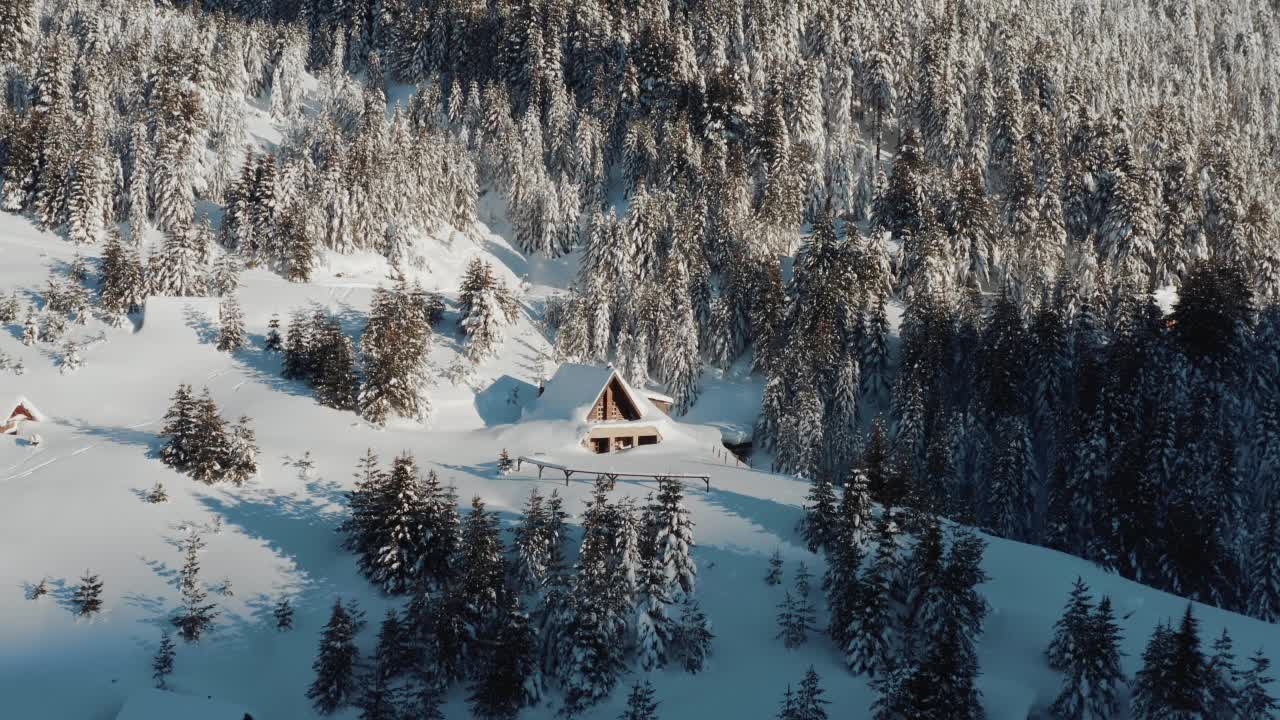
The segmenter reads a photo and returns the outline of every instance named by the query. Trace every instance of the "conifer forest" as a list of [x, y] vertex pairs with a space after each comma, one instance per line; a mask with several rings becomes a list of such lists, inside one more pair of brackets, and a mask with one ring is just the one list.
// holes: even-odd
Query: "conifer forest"
[[1263, 720], [1280, 717], [1272, 660], [1280, 660], [1280, 2], [1248, 0], [0, 0], [0, 404], [0, 473], [0, 587], [0, 706], [22, 717], [198, 718], [202, 702], [232, 718], [688, 720], [739, 715], [784, 720]]

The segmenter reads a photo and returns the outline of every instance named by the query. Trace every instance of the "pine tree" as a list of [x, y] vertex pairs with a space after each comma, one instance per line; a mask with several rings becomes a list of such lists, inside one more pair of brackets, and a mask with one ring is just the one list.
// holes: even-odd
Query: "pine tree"
[[166, 677], [173, 672], [175, 653], [175, 647], [169, 632], [165, 631], [162, 634], [162, 639], [152, 662], [153, 678], [156, 689], [167, 690]]
[[796, 715], [797, 720], [826, 720], [828, 716], [825, 707], [830, 702], [823, 698], [824, 691], [820, 684], [820, 679], [812, 664], [807, 671], [800, 685], [795, 701]]
[[1250, 570], [1248, 605], [1248, 614], [1267, 622], [1280, 622], [1280, 497], [1270, 503], [1260, 531], [1252, 539], [1253, 546], [1249, 564]]
[[403, 593], [412, 588], [422, 572], [424, 532], [424, 492], [413, 457], [406, 454], [398, 456], [393, 462], [391, 472], [384, 476], [376, 468], [376, 458], [369, 452], [361, 468], [364, 474], [351, 496], [353, 534], [348, 536], [348, 546], [357, 551], [359, 565], [363, 574], [387, 593]]
[[1076, 578], [1062, 617], [1054, 624], [1054, 636], [1046, 652], [1050, 667], [1060, 671], [1066, 670], [1071, 660], [1083, 651], [1077, 645], [1085, 635], [1093, 609], [1089, 594], [1089, 589], [1081, 577]]
[[473, 258], [467, 266], [459, 292], [459, 303], [461, 311], [460, 325], [467, 338], [467, 355], [474, 363], [495, 352], [502, 339], [502, 328], [512, 320], [516, 307], [514, 300], [505, 286], [494, 274], [492, 266], [481, 258]]
[[402, 284], [393, 293], [380, 288], [375, 291], [367, 324], [360, 340], [364, 377], [357, 402], [361, 415], [375, 424], [382, 424], [392, 414], [424, 420], [431, 408], [423, 392], [425, 385], [425, 360], [430, 340], [430, 327], [423, 321], [421, 312], [412, 308], [412, 299]]
[[618, 720], [657, 720], [657, 708], [659, 704], [654, 698], [656, 692], [647, 679], [642, 686], [639, 682], [634, 684], [628, 696], [626, 705], [622, 713], [618, 716]]
[[276, 624], [276, 629], [281, 632], [290, 631], [293, 627], [293, 617], [294, 611], [289, 599], [287, 596], [282, 596], [275, 606], [273, 614]]
[[195, 445], [191, 450], [188, 471], [193, 479], [208, 484], [221, 481], [225, 478], [228, 468], [230, 441], [227, 435], [224, 422], [206, 387], [200, 398], [194, 402], [194, 409], [192, 421], [192, 435]]
[[415, 647], [411, 644], [410, 631], [394, 609], [389, 609], [380, 625], [377, 640], [376, 658], [379, 672], [387, 678], [396, 678], [412, 669], [417, 659]]
[[506, 448], [503, 448], [500, 453], [497, 465], [497, 469], [500, 476], [505, 476], [509, 474], [514, 466], [514, 463], [507, 452]]
[[665, 576], [654, 557], [648, 556], [642, 560], [632, 622], [635, 637], [634, 644], [638, 664], [647, 671], [665, 666], [677, 633], [676, 623], [670, 616], [668, 608], [673, 602], [665, 580]]
[[871, 563], [858, 581], [853, 605], [849, 610], [849, 625], [845, 635], [848, 639], [845, 649], [845, 659], [851, 671], [857, 674], [867, 673], [874, 676], [891, 663], [895, 629], [895, 620], [891, 587], [898, 573], [897, 543], [891, 520], [887, 511], [877, 524], [877, 549]]
[[310, 323], [304, 312], [300, 310], [296, 310], [291, 314], [284, 351], [283, 368], [283, 376], [288, 379], [309, 381], [312, 373], [311, 352]]
[[280, 334], [280, 321], [278, 315], [274, 312], [268, 324], [268, 330], [264, 346], [264, 350], [268, 352], [284, 352], [284, 346], [282, 338]]
[[694, 544], [692, 528], [693, 524], [688, 510], [682, 502], [683, 494], [679, 480], [669, 477], [659, 478], [659, 491], [653, 515], [656, 526], [654, 533], [657, 560], [667, 579], [668, 586], [674, 596], [680, 594], [689, 595], [693, 593], [697, 570], [691, 552]]
[[244, 348], [246, 340], [243, 314], [235, 294], [227, 294], [220, 306], [221, 321], [217, 344], [218, 351], [230, 352]]
[[776, 547], [769, 561], [769, 570], [764, 578], [767, 585], [778, 585], [781, 581], [783, 562], [779, 551]]
[[180, 385], [173, 395], [171, 405], [164, 418], [165, 424], [160, 433], [161, 438], [167, 437], [168, 441], [160, 452], [160, 458], [163, 463], [176, 469], [183, 470], [191, 463], [196, 449], [196, 420], [197, 404], [191, 392], [191, 385]]
[[1208, 715], [1205, 673], [1206, 664], [1199, 647], [1198, 622], [1193, 616], [1190, 604], [1177, 631], [1165, 625], [1158, 626], [1152, 636], [1143, 655], [1143, 667], [1135, 676], [1132, 691], [1132, 709], [1136, 720], [1155, 720], [1159, 718], [1200, 718]]
[[675, 646], [683, 657], [685, 671], [696, 674], [702, 670], [710, 653], [711, 643], [714, 638], [708, 620], [695, 599], [687, 596], [682, 605], [682, 611], [676, 634]]
[[799, 720], [798, 709], [796, 698], [793, 692], [790, 684], [788, 684], [784, 694], [780, 709], [776, 717], [777, 720]]
[[515, 718], [520, 709], [537, 701], [537, 665], [536, 661], [537, 639], [526, 615], [514, 596], [508, 596], [507, 606], [502, 611], [494, 641], [494, 648], [487, 665], [482, 671], [469, 696], [475, 717], [495, 720]]
[[27, 346], [31, 346], [42, 339], [41, 336], [39, 323], [33, 307], [29, 305], [23, 326], [22, 343]]
[[523, 510], [520, 522], [512, 531], [514, 536], [513, 546], [514, 556], [511, 572], [515, 586], [520, 592], [531, 593], [539, 589], [546, 578], [551, 552], [549, 544], [553, 540], [547, 536], [548, 524], [550, 519], [544, 504], [544, 499], [535, 487], [531, 491]]
[[256, 443], [256, 435], [250, 425], [250, 418], [241, 416], [228, 433], [228, 444], [222, 479], [238, 487], [257, 475], [258, 471], [257, 457], [259, 449]]
[[316, 711], [323, 715], [328, 715], [355, 699], [356, 687], [355, 669], [359, 660], [359, 651], [355, 643], [355, 637], [358, 631], [358, 622], [336, 598], [330, 618], [322, 632], [318, 655], [313, 667], [317, 677], [306, 693]]
[[1250, 667], [1242, 674], [1239, 701], [1237, 709], [1239, 720], [1271, 720], [1280, 710], [1280, 704], [1271, 695], [1267, 687], [1273, 680], [1267, 673], [1270, 663], [1260, 647], [1250, 659]]
[[171, 619], [173, 624], [184, 641], [189, 643], [198, 642], [219, 615], [215, 610], [216, 604], [206, 602], [208, 595], [199, 579], [199, 565], [198, 554], [205, 542], [197, 535], [193, 534], [184, 541], [185, 562], [179, 574], [179, 585], [182, 597], [182, 605], [177, 614]]
[[1207, 703], [1206, 708], [1210, 717], [1232, 717], [1236, 714], [1239, 701], [1239, 674], [1236, 667], [1232, 641], [1225, 627], [1213, 646], [1213, 655], [1209, 659], [1205, 669]]
[[157, 504], [167, 502], [168, 498], [166, 489], [160, 481], [157, 481], [147, 493], [145, 498], [148, 503]]
[[778, 605], [779, 611], [777, 617], [779, 628], [777, 637], [783, 641], [785, 648], [794, 649], [806, 644], [808, 638], [808, 634], [814, 630], [814, 615], [812, 607], [807, 597], [798, 592], [793, 595], [791, 591], [787, 591], [783, 601]]
[[72, 603], [77, 616], [90, 617], [101, 611], [103, 604], [101, 597], [103, 584], [98, 575], [87, 571], [83, 574], [72, 598]]
[[63, 349], [59, 358], [60, 370], [61, 374], [68, 374], [74, 372], [83, 366], [83, 360], [79, 353], [79, 345], [71, 338], [67, 338], [64, 344]]
[[839, 519], [836, 513], [836, 500], [833, 487], [825, 473], [818, 473], [810, 487], [805, 507], [805, 516], [802, 522], [802, 531], [811, 553], [821, 550], [829, 550], [839, 535]]

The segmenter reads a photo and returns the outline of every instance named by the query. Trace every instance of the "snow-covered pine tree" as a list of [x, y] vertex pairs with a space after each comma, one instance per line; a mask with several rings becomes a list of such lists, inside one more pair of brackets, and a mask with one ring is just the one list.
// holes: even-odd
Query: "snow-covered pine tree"
[[451, 588], [462, 604], [465, 621], [473, 628], [485, 627], [496, 619], [500, 610], [505, 587], [504, 549], [497, 515], [487, 511], [483, 500], [478, 496], [473, 496], [470, 511], [463, 520], [461, 542], [457, 562], [459, 573], [458, 582]]
[[797, 720], [827, 720], [826, 706], [830, 702], [824, 698], [825, 691], [821, 686], [821, 680], [811, 664], [800, 684], [795, 700], [796, 714]]
[[677, 628], [675, 620], [670, 616], [669, 607], [672, 601], [664, 573], [653, 556], [643, 558], [631, 625], [634, 635], [633, 645], [638, 665], [646, 671], [664, 667], [667, 663], [671, 645], [676, 640]]
[[423, 540], [423, 569], [426, 579], [438, 586], [446, 585], [451, 581], [456, 570], [454, 560], [461, 546], [461, 521], [457, 508], [457, 498], [453, 487], [443, 486], [437, 473], [433, 469], [428, 471], [423, 488], [423, 512], [421, 521], [425, 532]]
[[259, 449], [256, 443], [256, 435], [247, 416], [242, 416], [231, 426], [228, 436], [227, 456], [223, 468], [223, 479], [238, 487], [258, 474], [257, 456]]
[[353, 700], [357, 690], [355, 672], [360, 654], [355, 642], [357, 630], [357, 621], [339, 599], [335, 599], [330, 618], [322, 632], [318, 654], [313, 667], [316, 673], [316, 678], [305, 695], [311, 700], [316, 711], [323, 715], [329, 715]]
[[265, 352], [273, 352], [282, 353], [284, 350], [283, 340], [280, 333], [280, 320], [278, 314], [273, 313], [268, 325], [268, 331], [265, 339], [264, 348]]
[[1132, 687], [1132, 712], [1135, 720], [1154, 720], [1172, 717], [1207, 717], [1206, 661], [1200, 650], [1197, 621], [1189, 604], [1177, 631], [1163, 624], [1156, 628], [1143, 655], [1143, 666], [1135, 675]]
[[61, 353], [59, 357], [60, 373], [67, 374], [74, 372], [83, 366], [83, 360], [79, 352], [79, 347], [74, 339], [68, 337], [65, 342]]
[[781, 581], [783, 562], [779, 549], [775, 549], [769, 560], [769, 569], [765, 577], [765, 581], [767, 585], [778, 585]]
[[231, 352], [243, 348], [247, 342], [245, 333], [243, 313], [236, 296], [234, 292], [225, 295], [220, 305], [220, 326], [217, 344], [218, 351]]
[[503, 720], [515, 717], [523, 707], [535, 704], [540, 698], [537, 657], [537, 638], [515, 594], [507, 594], [503, 607], [497, 618], [498, 626], [494, 639], [494, 647], [469, 696], [474, 717], [488, 720]]
[[391, 291], [380, 288], [375, 290], [367, 324], [360, 340], [364, 379], [357, 401], [361, 415], [372, 422], [382, 424], [392, 414], [424, 420], [431, 408], [423, 392], [425, 385], [425, 360], [431, 336], [430, 327], [423, 321], [421, 311], [413, 309], [409, 291], [401, 284]]
[[805, 515], [802, 521], [802, 532], [810, 551], [829, 550], [840, 535], [840, 519], [837, 514], [836, 499], [833, 487], [825, 472], [819, 472], [811, 483], [805, 506]]
[[286, 379], [309, 381], [312, 373], [311, 352], [311, 323], [305, 312], [300, 309], [291, 312], [283, 360], [283, 374]]
[[1275, 700], [1267, 687], [1273, 680], [1267, 673], [1271, 663], [1260, 647], [1249, 660], [1249, 667], [1242, 674], [1239, 703], [1237, 709], [1239, 720], [1271, 720], [1280, 710], [1280, 703]]
[[318, 311], [313, 317], [310, 331], [308, 356], [311, 382], [317, 401], [326, 406], [342, 410], [352, 409], [356, 386], [355, 363], [355, 352], [350, 339], [343, 332], [337, 319], [322, 311]]
[[853, 605], [849, 610], [850, 625], [845, 633], [848, 640], [844, 649], [846, 663], [854, 674], [868, 674], [874, 677], [892, 664], [896, 641], [901, 632], [897, 626], [892, 586], [896, 582], [899, 569], [897, 540], [887, 511], [878, 522], [876, 532], [877, 542], [876, 551], [869, 566], [859, 579]]
[[459, 292], [459, 302], [461, 313], [459, 323], [467, 339], [467, 355], [475, 363], [495, 352], [503, 339], [502, 328], [513, 320], [517, 303], [500, 279], [495, 276], [492, 267], [487, 261], [474, 257], [467, 266]]
[[167, 690], [166, 677], [173, 672], [175, 656], [175, 647], [169, 631], [162, 631], [162, 636], [160, 644], [152, 661], [153, 680], [156, 689]]
[[191, 436], [193, 445], [191, 449], [188, 470], [193, 479], [208, 484], [223, 480], [228, 469], [230, 441], [226, 432], [225, 423], [206, 386], [200, 398], [194, 401]]
[[548, 545], [547, 526], [549, 519], [542, 495], [533, 487], [524, 506], [520, 521], [512, 531], [514, 537], [512, 548], [514, 556], [511, 566], [511, 573], [514, 585], [520, 593], [533, 593], [541, 587], [546, 577], [551, 549]]
[[276, 604], [273, 610], [273, 616], [277, 631], [282, 632], [292, 630], [294, 610], [288, 596], [282, 596]]
[[560, 678], [566, 692], [562, 712], [566, 717], [576, 717], [609, 695], [623, 669], [623, 633], [626, 623], [626, 613], [618, 569], [611, 564], [609, 551], [612, 541], [606, 521], [607, 502], [599, 487], [582, 518], [582, 543], [572, 590], [569, 596], [560, 667]]
[[102, 611], [103, 602], [102, 597], [103, 583], [97, 574], [86, 570], [80, 579], [80, 583], [76, 588], [72, 598], [72, 603], [76, 615], [82, 617], [90, 617]]
[[653, 514], [655, 525], [654, 532], [657, 562], [664, 572], [673, 597], [687, 596], [693, 594], [697, 569], [691, 553], [694, 545], [693, 526], [688, 509], [684, 506], [682, 488], [679, 480], [669, 477], [661, 477], [659, 481], [659, 489]]
[[241, 270], [239, 258], [230, 253], [224, 253], [215, 264], [208, 282], [208, 287], [211, 294], [226, 297], [236, 294], [240, 285], [239, 275]]
[[497, 469], [500, 476], [505, 476], [509, 474], [514, 466], [514, 463], [507, 451], [504, 447], [500, 452], [497, 464]]
[[164, 418], [165, 423], [159, 435], [169, 439], [158, 455], [164, 464], [179, 470], [184, 470], [192, 462], [198, 440], [195, 435], [197, 404], [190, 385], [181, 384], [172, 396], [171, 405]]
[[417, 649], [411, 641], [410, 629], [394, 609], [388, 609], [379, 628], [376, 650], [376, 658], [380, 673], [389, 679], [398, 677], [413, 670], [417, 658]]
[[146, 273], [151, 294], [178, 297], [201, 296], [206, 293], [205, 276], [201, 254], [199, 235], [195, 229], [189, 226], [177, 226], [167, 230], [163, 245], [152, 253]]
[[637, 681], [632, 687], [628, 695], [626, 704], [622, 713], [618, 716], [618, 720], [657, 720], [657, 708], [660, 703], [655, 700], [655, 691], [650, 682], [646, 679], [643, 684]]
[[1209, 717], [1231, 717], [1236, 715], [1239, 702], [1239, 673], [1236, 667], [1232, 641], [1226, 627], [1215, 641], [1213, 647], [1213, 655], [1209, 658], [1205, 668], [1206, 690], [1206, 707]]
[[179, 573], [179, 586], [182, 597], [182, 603], [177, 613], [171, 620], [179, 635], [187, 643], [198, 642], [220, 613], [215, 610], [216, 604], [207, 602], [208, 594], [199, 578], [199, 564], [198, 553], [204, 546], [204, 540], [192, 532], [183, 542], [185, 557], [184, 564]]
[[709, 621], [696, 600], [691, 596], [687, 596], [682, 604], [681, 616], [676, 631], [674, 646], [682, 657], [685, 670], [695, 675], [704, 668], [711, 649], [711, 644], [714, 639]]
[[416, 464], [410, 455], [402, 454], [393, 460], [391, 471], [384, 482], [379, 481], [374, 487], [377, 494], [372, 501], [373, 517], [369, 518], [366, 532], [372, 529], [372, 534], [364, 539], [365, 552], [359, 559], [359, 564], [366, 577], [390, 594], [404, 593], [411, 589], [418, 580], [423, 556], [423, 524], [424, 494]]
[[23, 324], [22, 339], [22, 343], [27, 346], [31, 346], [41, 340], [40, 325], [34, 307], [29, 305], [27, 311]]
[[1088, 587], [1080, 576], [1074, 582], [1062, 617], [1054, 625], [1054, 635], [1046, 652], [1050, 668], [1065, 672], [1074, 657], [1079, 656], [1083, 651], [1078, 645], [1086, 634], [1093, 609]]
[[154, 504], [167, 502], [168, 498], [166, 489], [160, 481], [157, 481], [147, 493], [145, 498], [146, 502]]

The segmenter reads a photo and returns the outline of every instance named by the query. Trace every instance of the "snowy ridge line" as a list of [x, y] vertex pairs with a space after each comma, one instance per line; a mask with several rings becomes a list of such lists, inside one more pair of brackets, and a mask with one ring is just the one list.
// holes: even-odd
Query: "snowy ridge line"
[[565, 483], [568, 487], [570, 477], [576, 473], [594, 475], [599, 479], [604, 478], [610, 480], [611, 484], [620, 478], [651, 478], [655, 480], [666, 478], [685, 480], [699, 480], [704, 483], [708, 492], [710, 491], [710, 475], [659, 473], [632, 473], [608, 471], [576, 469], [520, 455], [517, 459], [517, 471], [521, 470], [521, 465], [526, 462], [539, 467], [539, 478], [542, 477], [543, 470], [548, 468], [560, 471], [565, 474]]

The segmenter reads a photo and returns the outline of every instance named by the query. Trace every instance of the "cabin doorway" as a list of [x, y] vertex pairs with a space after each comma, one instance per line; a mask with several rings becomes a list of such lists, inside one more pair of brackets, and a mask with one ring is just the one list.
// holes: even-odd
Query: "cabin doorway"
[[591, 440], [593, 452], [599, 454], [607, 453], [610, 452], [610, 439], [606, 437], [607, 438], [594, 438]]

